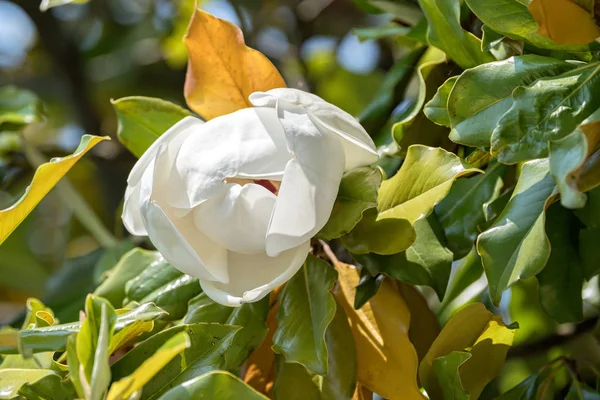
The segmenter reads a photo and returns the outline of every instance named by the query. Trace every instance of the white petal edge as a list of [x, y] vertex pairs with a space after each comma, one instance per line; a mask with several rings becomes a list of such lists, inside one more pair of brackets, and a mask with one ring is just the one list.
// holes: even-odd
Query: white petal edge
[[[229, 284], [221, 284], [201, 279], [200, 284], [205, 293], [214, 301], [225, 306], [238, 307], [245, 303], [250, 303], [258, 301], [265, 297], [274, 289], [292, 278], [302, 266], [310, 250], [310, 242], [305, 242], [298, 247], [288, 250], [277, 257], [269, 257], [265, 254], [255, 255], [248, 255], [236, 253], [229, 253], [229, 266], [231, 279]], [[274, 278], [265, 283], [253, 284], [257, 277], [257, 271], [266, 270], [268, 264], [276, 266], [278, 262], [282, 264], [281, 273], [273, 274]], [[240, 291], [240, 286], [247, 286], [247, 290]]]

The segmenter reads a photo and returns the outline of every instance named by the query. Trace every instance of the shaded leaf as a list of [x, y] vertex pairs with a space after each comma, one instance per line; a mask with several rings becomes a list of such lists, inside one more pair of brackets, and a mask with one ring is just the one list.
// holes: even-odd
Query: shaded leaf
[[299, 363], [311, 371], [320, 375], [327, 375], [328, 355], [325, 338], [326, 331], [335, 314], [336, 305], [333, 297], [330, 292], [337, 278], [337, 272], [328, 264], [310, 254], [303, 266], [286, 285], [281, 295], [281, 302], [277, 316], [278, 326], [273, 338], [273, 350], [284, 357], [286, 363]]
[[368, 167], [361, 167], [349, 171], [344, 174], [340, 183], [339, 190], [329, 220], [317, 235], [320, 238], [327, 240], [337, 238], [351, 231], [362, 218], [365, 211], [370, 208], [375, 208], [377, 205], [377, 192], [382, 180], [381, 170]]
[[438, 88], [436, 93], [425, 105], [423, 111], [428, 118], [435, 123], [442, 126], [449, 127], [451, 126], [450, 119], [448, 112], [448, 99], [453, 88], [459, 76], [454, 76], [449, 78]]
[[450, 0], [419, 0], [419, 3], [424, 12], [429, 23], [427, 38], [430, 44], [442, 50], [459, 65], [463, 68], [471, 68], [480, 64], [495, 61], [494, 57], [490, 54], [481, 50], [481, 43], [479, 39], [469, 32], [465, 31], [460, 24], [460, 3]]
[[539, 24], [538, 34], [548, 37], [555, 43], [562, 45], [584, 45], [590, 43], [600, 36], [600, 29], [596, 24], [593, 15], [578, 5], [575, 1], [567, 0], [533, 0], [528, 4], [528, 8], [534, 18]]
[[78, 147], [71, 155], [60, 158], [55, 158], [37, 168], [32, 181], [21, 198], [10, 207], [0, 211], [0, 244], [5, 240], [33, 209], [84, 154], [98, 143], [109, 138], [87, 135], [83, 135]]
[[271, 62], [261, 53], [244, 45], [242, 32], [236, 25], [213, 16], [197, 8], [194, 13], [184, 39], [189, 55], [189, 60], [184, 91], [186, 100], [190, 108], [205, 118], [209, 119], [251, 106], [247, 97], [253, 92], [264, 91], [285, 86], [283, 79]]
[[17, 124], [26, 124], [39, 121], [40, 101], [36, 94], [28, 90], [22, 89], [9, 85], [0, 88], [0, 126], [4, 123]]
[[228, 372], [222, 371], [213, 371], [197, 377], [173, 388], [159, 398], [163, 400], [188, 400], [204, 398], [208, 399], [218, 393], [218, 400], [236, 400], [240, 399], [249, 400], [266, 400], [266, 397], [257, 392], [234, 375]]
[[433, 368], [438, 381], [440, 384], [444, 400], [469, 400], [471, 395], [463, 388], [460, 376], [459, 369], [471, 356], [470, 353], [459, 351], [452, 351], [452, 352], [444, 356], [439, 357], [433, 360]]
[[118, 123], [118, 128], [117, 135], [121, 143], [137, 157], [140, 157], [150, 146], [159, 137], [172, 126], [180, 120], [187, 116], [192, 115], [189, 111], [173, 103], [157, 98], [138, 96], [126, 97], [111, 101], [117, 115]]
[[72, 385], [69, 380], [62, 380], [60, 376], [56, 374], [49, 374], [34, 382], [25, 383], [19, 390], [19, 395], [31, 400], [58, 400], [71, 399], [76, 397], [76, 394]]
[[545, 232], [545, 211], [555, 191], [555, 184], [549, 172], [549, 164], [547, 159], [528, 161], [523, 166], [515, 189], [508, 203], [493, 225], [479, 236], [477, 242], [477, 251], [481, 255], [489, 286], [490, 295], [494, 304], [498, 304], [503, 291], [519, 280], [533, 276], [542, 270], [547, 261], [550, 250], [548, 239]]
[[565, 400], [600, 400], [600, 393], [599, 393], [580, 382], [574, 381], [571, 385], [570, 389], [565, 398]]
[[462, 364], [459, 369], [460, 380], [464, 389], [474, 399], [478, 398], [484, 388], [501, 370], [508, 350], [512, 344], [515, 330], [505, 326], [500, 318], [485, 309], [484, 305], [480, 303], [475, 303], [465, 307], [450, 319], [432, 345], [419, 367], [419, 377], [428, 394], [432, 400], [444, 399], [441, 383], [434, 372], [433, 361], [439, 357], [446, 356], [455, 351], [467, 352], [472, 356]]

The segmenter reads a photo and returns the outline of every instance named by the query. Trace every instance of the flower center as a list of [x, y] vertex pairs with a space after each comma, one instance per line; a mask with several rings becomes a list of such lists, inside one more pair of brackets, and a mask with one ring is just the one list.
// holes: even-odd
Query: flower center
[[234, 183], [238, 184], [242, 186], [246, 184], [253, 183], [261, 186], [265, 188], [277, 196], [281, 181], [263, 180], [257, 180], [237, 178], [225, 178], [224, 181], [226, 183]]

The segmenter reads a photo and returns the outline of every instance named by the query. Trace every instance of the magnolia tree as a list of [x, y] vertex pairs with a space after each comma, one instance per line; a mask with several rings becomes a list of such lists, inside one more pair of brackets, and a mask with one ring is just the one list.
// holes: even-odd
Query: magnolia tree
[[[92, 147], [111, 138], [85, 135], [73, 154], [47, 162], [39, 150], [18, 138], [43, 120], [35, 94], [10, 85], [0, 89], [0, 141], [38, 168], [21, 198], [0, 212], [0, 242], [4, 242], [53, 186], [104, 250], [91, 263], [97, 276], [84, 300], [52, 309], [33, 297], [25, 302], [26, 313], [0, 330], [0, 399], [380, 399], [599, 399], [600, 350], [591, 335], [598, 317], [600, 254], [600, 45], [593, 0], [474, 0], [354, 1], [363, 12], [393, 16], [386, 24], [354, 31], [360, 37], [392, 43], [397, 57], [373, 99], [356, 117], [314, 94], [289, 86], [267, 56], [245, 45], [241, 29], [194, 6], [184, 40], [189, 56], [184, 92], [189, 110], [157, 97], [126, 97], [112, 101], [119, 123], [116, 137], [137, 159], [127, 178], [120, 217], [130, 237], [118, 241], [102, 224], [71, 184], [59, 181]], [[397, 104], [412, 96], [410, 107], [398, 113]], [[42, 10], [70, 1], [43, 2]]]

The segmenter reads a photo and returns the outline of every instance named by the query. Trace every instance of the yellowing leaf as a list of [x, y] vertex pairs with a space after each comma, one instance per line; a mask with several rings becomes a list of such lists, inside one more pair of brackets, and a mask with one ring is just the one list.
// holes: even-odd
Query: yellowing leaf
[[439, 400], [444, 399], [441, 387], [433, 368], [433, 360], [448, 355], [454, 351], [464, 351], [470, 353], [471, 357], [459, 366], [459, 373], [463, 388], [467, 391], [472, 399], [477, 399], [486, 385], [499, 373], [504, 363], [507, 352], [513, 341], [515, 330], [505, 326], [500, 317], [495, 316], [480, 303], [476, 303], [467, 306], [461, 310], [448, 322], [434, 342], [419, 367], [419, 378], [429, 396], [433, 400]]
[[0, 245], [4, 241], [35, 207], [82, 156], [98, 143], [109, 138], [89, 135], [84, 135], [81, 140], [80, 144], [73, 154], [60, 158], [55, 158], [42, 165], [36, 170], [31, 184], [26, 190], [23, 196], [14, 204], [8, 208], [0, 211]]
[[285, 87], [285, 82], [273, 64], [261, 53], [245, 45], [242, 31], [235, 25], [215, 17], [199, 9], [196, 9], [184, 38], [189, 54], [189, 61], [184, 90], [185, 97], [189, 107], [205, 118], [209, 119], [251, 106], [248, 100], [250, 94], [257, 91], [265, 91], [275, 88]]
[[584, 45], [590, 43], [600, 36], [600, 29], [596, 24], [592, 15], [573, 1], [569, 0], [533, 0], [528, 7], [530, 12], [539, 25], [539, 29], [537, 33], [547, 37], [557, 44], [562, 45]]
[[358, 367], [358, 382], [369, 390], [389, 399], [418, 400], [425, 399], [419, 390], [416, 379], [418, 363], [417, 354], [408, 337], [408, 332], [410, 325], [410, 312], [404, 299], [389, 279], [384, 280], [378, 292], [368, 303], [357, 311], [352, 307], [359, 278], [357, 270], [352, 266], [333, 260], [339, 275], [339, 286], [334, 293], [340, 305], [342, 305], [347, 315], [354, 337], [357, 349]]

